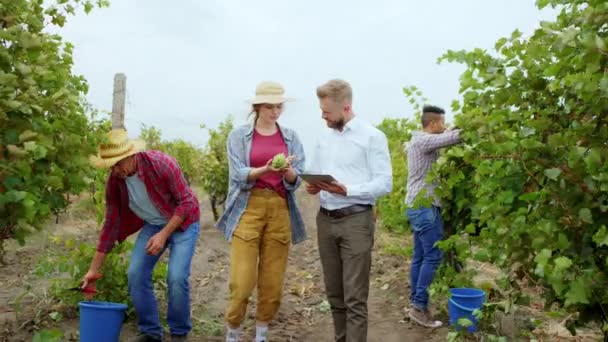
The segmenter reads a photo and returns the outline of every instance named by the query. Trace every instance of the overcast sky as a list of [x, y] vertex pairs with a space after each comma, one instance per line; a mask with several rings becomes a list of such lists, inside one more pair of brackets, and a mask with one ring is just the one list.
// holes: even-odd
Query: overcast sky
[[298, 131], [307, 152], [312, 150], [318, 132], [326, 127], [320, 116], [314, 88], [331, 78], [342, 78], [350, 82], [354, 91], [354, 110], [358, 116], [374, 124], [386, 117], [412, 117], [412, 110], [402, 92], [402, 86], [417, 85], [433, 103], [449, 110], [451, 101], [458, 98], [458, 78], [464, 67], [453, 64], [436, 65], [436, 59], [449, 49], [492, 48], [495, 41], [517, 29], [530, 34], [542, 20], [552, 19], [552, 12], [538, 12], [533, 0], [398, 0], [352, 1], [204, 0], [113, 0], [110, 7], [72, 18], [61, 32], [65, 39], [75, 44], [75, 72], [84, 75], [91, 87], [87, 98], [97, 109], [111, 111], [113, 76], [120, 71], [127, 75], [126, 125], [131, 136], [137, 136], [142, 123], [160, 128], [165, 139], [182, 138], [201, 146], [207, 142], [207, 134], [198, 127], [202, 123], [214, 127], [231, 113], [239, 124], [246, 119], [248, 107], [245, 101], [253, 96], [256, 84], [263, 80], [273, 80], [284, 84], [288, 95], [297, 98], [296, 102], [288, 104], [280, 122]]

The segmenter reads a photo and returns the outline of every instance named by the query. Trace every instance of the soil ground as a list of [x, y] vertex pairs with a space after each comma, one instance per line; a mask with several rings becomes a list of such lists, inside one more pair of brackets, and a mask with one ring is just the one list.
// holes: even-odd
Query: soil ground
[[[36, 330], [43, 328], [38, 326], [33, 318], [41, 310], [40, 303], [48, 286], [47, 281], [34, 276], [32, 271], [47, 248], [52, 248], [48, 238], [56, 235], [72, 237], [80, 241], [96, 243], [98, 226], [91, 213], [79, 207], [79, 199], [55, 222], [50, 222], [43, 231], [30, 238], [25, 246], [9, 245], [6, 258], [7, 265], [1, 267], [0, 290], [0, 341], [31, 341]], [[270, 326], [270, 341], [333, 341], [333, 327], [324, 292], [322, 275], [316, 241], [315, 216], [319, 207], [317, 198], [298, 192], [298, 199], [307, 227], [310, 239], [293, 247], [290, 255], [282, 305], [276, 319]], [[369, 342], [445, 341], [448, 329], [427, 330], [404, 320], [404, 309], [409, 291], [407, 274], [408, 260], [386, 252], [389, 246], [405, 246], [410, 242], [407, 237], [394, 235], [377, 228], [369, 299]], [[224, 331], [223, 318], [228, 292], [229, 258], [229, 245], [214, 227], [208, 200], [201, 195], [201, 232], [193, 262], [191, 279], [193, 320], [194, 327], [190, 337], [190, 341], [222, 341]], [[68, 340], [77, 340], [78, 318], [65, 318], [50, 327], [63, 330]], [[253, 340], [255, 304], [253, 299], [244, 327], [245, 331], [244, 340]], [[134, 321], [129, 319], [122, 328], [121, 341], [125, 341], [137, 333]]]

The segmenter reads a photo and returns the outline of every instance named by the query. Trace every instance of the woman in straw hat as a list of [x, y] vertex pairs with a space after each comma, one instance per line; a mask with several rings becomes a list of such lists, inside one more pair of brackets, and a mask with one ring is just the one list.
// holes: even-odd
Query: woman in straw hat
[[[227, 146], [229, 159], [229, 193], [225, 211], [217, 223], [217, 228], [222, 231], [231, 244], [230, 300], [226, 314], [227, 330], [226, 341], [232, 342], [239, 341], [240, 327], [245, 315], [249, 298], [257, 284], [256, 342], [266, 341], [268, 326], [280, 306], [284, 276], [286, 268], [290, 242], [296, 244], [306, 239], [305, 227], [295, 199], [295, 191], [301, 183], [298, 173], [302, 173], [305, 162], [303, 147], [297, 135], [293, 130], [279, 125], [277, 121], [283, 111], [283, 104], [290, 99], [285, 97], [283, 87], [276, 82], [262, 82], [257, 86], [255, 98], [250, 101], [254, 118], [253, 123], [236, 128], [229, 134]], [[287, 156], [285, 166], [272, 165], [271, 159], [281, 153]]]
[[140, 342], [161, 341], [163, 330], [159, 320], [158, 309], [152, 285], [152, 270], [166, 248], [170, 249], [168, 272], [168, 302], [167, 319], [173, 341], [184, 341], [191, 328], [189, 280], [191, 261], [199, 234], [199, 207], [197, 198], [188, 185], [175, 159], [159, 151], [144, 151], [144, 142], [137, 140], [130, 140], [125, 129], [116, 129], [109, 132], [106, 143], [100, 145], [98, 154], [90, 158], [92, 164], [98, 168], [112, 169], [106, 187], [106, 209], [105, 220], [97, 250], [87, 273], [84, 277], [82, 287], [87, 287], [98, 278], [105, 257], [112, 249], [116, 242], [120, 242], [141, 229], [132, 252], [128, 272], [128, 286], [138, 319], [138, 326], [141, 334], [131, 341]]

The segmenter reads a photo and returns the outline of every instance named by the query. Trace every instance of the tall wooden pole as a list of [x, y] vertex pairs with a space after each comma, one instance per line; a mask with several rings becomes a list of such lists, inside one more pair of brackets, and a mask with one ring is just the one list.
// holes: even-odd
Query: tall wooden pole
[[113, 98], [112, 111], [112, 116], [111, 121], [112, 129], [125, 129], [124, 121], [125, 115], [126, 84], [126, 75], [122, 73], [117, 73], [114, 78]]

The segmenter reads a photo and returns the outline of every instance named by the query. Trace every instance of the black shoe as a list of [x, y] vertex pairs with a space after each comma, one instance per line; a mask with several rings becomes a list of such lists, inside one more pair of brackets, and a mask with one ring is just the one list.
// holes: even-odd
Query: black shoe
[[171, 335], [171, 341], [174, 342], [186, 342], [187, 340], [187, 335]]
[[162, 339], [152, 336], [144, 334], [141, 334], [133, 338], [129, 339], [129, 342], [162, 342]]

